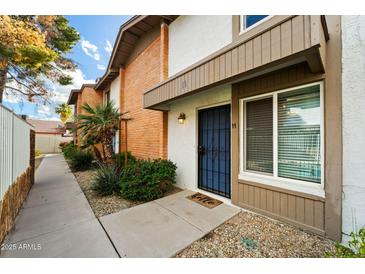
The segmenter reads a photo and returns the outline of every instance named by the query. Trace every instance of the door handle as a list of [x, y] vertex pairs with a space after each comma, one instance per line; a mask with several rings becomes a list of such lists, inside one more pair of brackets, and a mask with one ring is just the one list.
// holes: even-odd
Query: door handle
[[205, 152], [205, 148], [202, 146], [198, 146], [198, 153], [200, 154], [204, 154]]

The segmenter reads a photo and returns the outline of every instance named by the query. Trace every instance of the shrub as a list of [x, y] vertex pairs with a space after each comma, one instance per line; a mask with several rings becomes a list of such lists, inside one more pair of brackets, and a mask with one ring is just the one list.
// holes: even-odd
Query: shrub
[[326, 253], [327, 258], [328, 257], [343, 258], [365, 258], [365, 227], [360, 229], [358, 233], [351, 232], [350, 237], [351, 235], [351, 240], [348, 241], [348, 246], [345, 246], [337, 242], [335, 247], [336, 249], [335, 253]]
[[122, 174], [120, 182], [121, 192], [123, 197], [131, 200], [148, 201], [162, 197], [164, 193], [172, 188], [172, 186], [176, 181], [176, 165], [170, 161], [166, 160], [138, 160], [129, 164], [122, 170]]
[[[114, 159], [115, 164], [118, 169], [120, 169], [124, 168], [125, 162], [125, 153], [123, 150], [123, 152], [115, 154]], [[130, 151], [127, 154], [128, 159], [128, 163], [132, 163], [136, 162], [136, 157], [133, 156]]]
[[92, 167], [92, 162], [94, 159], [94, 158], [93, 154], [89, 151], [76, 149], [72, 154], [72, 155], [69, 159], [71, 168], [76, 171], [86, 170]]
[[72, 143], [70, 143], [65, 146], [64, 146], [62, 150], [65, 158], [67, 159], [71, 159], [75, 153], [76, 153], [78, 149], [76, 145]]
[[114, 192], [118, 192], [121, 178], [121, 174], [118, 169], [115, 165], [110, 166], [106, 165], [100, 164], [94, 177], [93, 178], [92, 186], [95, 191], [99, 194], [103, 196], [110, 195], [114, 193]]
[[63, 152], [63, 149], [67, 146], [72, 143], [73, 144], [72, 140], [71, 142], [64, 141], [66, 142], [61, 142], [59, 143], [59, 147]]
[[37, 149], [35, 151], [35, 157], [41, 156], [43, 154], [41, 150]]

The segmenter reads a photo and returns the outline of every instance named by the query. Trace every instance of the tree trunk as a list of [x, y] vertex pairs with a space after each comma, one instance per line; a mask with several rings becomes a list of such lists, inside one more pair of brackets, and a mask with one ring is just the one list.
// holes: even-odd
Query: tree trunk
[[5, 88], [7, 77], [8, 68], [6, 65], [4, 68], [0, 68], [0, 103], [4, 102], [3, 101], [3, 99]]

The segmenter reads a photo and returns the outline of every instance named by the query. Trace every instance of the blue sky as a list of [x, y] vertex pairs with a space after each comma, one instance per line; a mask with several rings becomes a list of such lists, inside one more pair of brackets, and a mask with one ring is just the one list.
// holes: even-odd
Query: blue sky
[[76, 28], [80, 34], [80, 40], [69, 55], [78, 65], [78, 69], [70, 75], [74, 78], [73, 84], [69, 86], [63, 86], [53, 83], [50, 84], [50, 88], [55, 95], [52, 100], [51, 104], [36, 104], [30, 103], [25, 100], [18, 97], [8, 96], [4, 97], [4, 105], [10, 108], [18, 114], [25, 114], [33, 118], [42, 119], [59, 120], [58, 115], [53, 111], [56, 105], [67, 100], [70, 90], [79, 88], [84, 83], [94, 83], [96, 78], [101, 77], [105, 72], [117, 34], [121, 25], [128, 20], [131, 16], [122, 16], [66, 16], [70, 25]]

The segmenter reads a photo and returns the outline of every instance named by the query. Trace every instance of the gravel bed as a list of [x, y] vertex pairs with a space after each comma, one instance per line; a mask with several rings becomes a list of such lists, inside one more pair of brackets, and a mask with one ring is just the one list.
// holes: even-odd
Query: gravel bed
[[328, 239], [306, 232], [294, 227], [256, 214], [243, 211], [238, 214], [214, 230], [179, 253], [176, 257], [184, 258], [207, 257], [217, 257], [240, 258], [246, 257], [255, 258], [271, 258], [286, 257], [284, 258], [324, 257], [326, 251], [334, 251], [334, 242]]
[[[113, 213], [118, 212], [121, 210], [126, 209], [143, 203], [145, 202], [136, 202], [127, 200], [123, 198], [119, 195], [115, 194], [107, 196], [102, 196], [100, 195], [92, 189], [92, 178], [96, 172], [95, 170], [89, 170], [85, 171], [81, 171], [73, 172], [76, 178], [76, 179], [85, 195], [96, 217], [99, 217]], [[164, 196], [167, 196], [181, 191], [181, 189], [174, 187], [174, 189], [166, 193]]]

